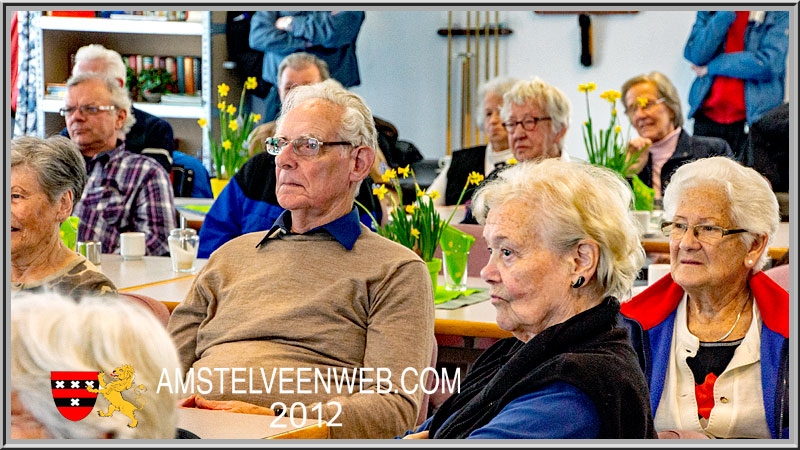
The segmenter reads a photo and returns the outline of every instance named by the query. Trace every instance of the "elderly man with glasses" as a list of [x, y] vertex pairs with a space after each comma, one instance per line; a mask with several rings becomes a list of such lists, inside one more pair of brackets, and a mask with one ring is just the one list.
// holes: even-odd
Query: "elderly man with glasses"
[[[362, 180], [368, 176], [378, 139], [370, 110], [357, 95], [346, 91], [333, 80], [292, 89], [279, 117], [275, 137], [266, 142], [267, 151], [275, 156], [276, 199], [285, 210], [268, 231], [252, 232], [229, 241], [216, 250], [196, 278], [188, 297], [173, 311], [168, 328], [176, 342], [185, 375], [212, 373], [211, 387], [185, 401], [183, 405], [227, 410], [283, 414], [297, 421], [305, 417], [328, 422], [331, 438], [388, 438], [415, 424], [423, 392], [413, 388], [408, 373], [420, 373], [430, 360], [433, 342], [433, 295], [427, 268], [419, 257], [404, 247], [377, 235], [360, 222], [354, 200]], [[348, 376], [350, 387], [342, 386], [342, 376]]]
[[118, 138], [119, 132], [133, 121], [128, 93], [115, 79], [93, 72], [85, 72], [71, 77], [68, 82], [64, 105], [59, 112], [65, 119], [70, 139], [77, 144], [86, 162], [88, 178], [83, 194], [74, 207], [73, 214], [79, 218], [78, 241], [101, 241], [103, 253], [113, 253], [119, 250], [121, 233], [131, 231], [144, 232], [146, 237], [146, 254], [155, 256], [168, 254], [167, 238], [175, 223], [172, 188], [168, 173], [159, 163], [150, 158], [126, 151], [125, 142]]

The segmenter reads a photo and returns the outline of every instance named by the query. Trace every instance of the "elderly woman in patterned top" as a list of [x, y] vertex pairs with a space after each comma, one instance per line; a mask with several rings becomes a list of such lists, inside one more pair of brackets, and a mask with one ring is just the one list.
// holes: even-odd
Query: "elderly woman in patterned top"
[[59, 136], [43, 139], [35, 137], [25, 136], [11, 140], [10, 212], [11, 258], [11, 289], [14, 293], [22, 291], [54, 291], [77, 299], [85, 295], [94, 295], [117, 292], [112, 282], [84, 257], [69, 249], [63, 242], [60, 235], [60, 226], [71, 214], [73, 206], [80, 197], [87, 179], [85, 163], [79, 151], [70, 140]]

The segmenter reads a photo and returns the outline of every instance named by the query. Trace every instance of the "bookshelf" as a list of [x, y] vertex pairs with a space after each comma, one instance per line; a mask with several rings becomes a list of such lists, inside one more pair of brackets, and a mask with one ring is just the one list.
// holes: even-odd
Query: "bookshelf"
[[63, 104], [63, 99], [44, 95], [46, 83], [63, 83], [68, 79], [70, 67], [69, 59], [81, 46], [97, 43], [114, 50], [121, 54], [178, 55], [197, 56], [201, 61], [201, 102], [200, 106], [139, 102], [133, 102], [135, 107], [168, 121], [173, 128], [175, 138], [179, 140], [178, 150], [199, 157], [206, 166], [210, 166], [210, 147], [207, 135], [197, 124], [197, 119], [203, 118], [212, 123], [212, 48], [211, 41], [212, 27], [210, 11], [200, 12], [201, 22], [193, 22], [40, 16], [34, 24], [32, 39], [37, 40], [41, 55], [37, 59], [42, 76], [37, 94], [40, 107], [37, 113], [37, 122], [44, 125], [39, 127], [39, 134], [43, 137], [58, 133], [65, 125], [64, 119], [57, 112]]

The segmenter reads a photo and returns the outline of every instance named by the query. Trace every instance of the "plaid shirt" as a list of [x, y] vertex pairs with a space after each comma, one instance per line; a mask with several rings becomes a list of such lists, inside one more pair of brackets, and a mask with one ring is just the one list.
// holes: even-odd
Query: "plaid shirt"
[[79, 216], [78, 241], [101, 241], [103, 253], [117, 253], [119, 249], [120, 233], [130, 231], [140, 231], [145, 233], [147, 254], [154, 256], [169, 254], [167, 240], [170, 230], [175, 227], [173, 194], [169, 174], [153, 159], [126, 151], [124, 144], [118, 141], [118, 148], [97, 155], [87, 162], [88, 180], [80, 200], [74, 207], [73, 215]]

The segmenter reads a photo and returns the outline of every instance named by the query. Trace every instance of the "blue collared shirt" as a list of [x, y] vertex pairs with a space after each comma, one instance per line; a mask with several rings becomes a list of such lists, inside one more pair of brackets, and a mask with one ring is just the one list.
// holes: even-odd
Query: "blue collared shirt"
[[[303, 234], [311, 234], [322, 231], [326, 231], [330, 234], [342, 245], [350, 252], [361, 233], [361, 226], [357, 209], [354, 207], [349, 213], [331, 222], [308, 231]], [[289, 234], [297, 234], [291, 232], [291, 211], [285, 210], [275, 221], [265, 237], [257, 245], [257, 249], [264, 245], [268, 241]]]

